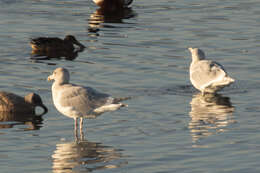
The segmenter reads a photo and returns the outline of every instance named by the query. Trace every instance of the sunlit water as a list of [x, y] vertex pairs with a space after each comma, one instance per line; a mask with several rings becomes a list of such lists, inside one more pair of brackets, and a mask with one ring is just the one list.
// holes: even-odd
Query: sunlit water
[[[24, 173], [35, 172], [138, 172], [146, 173], [155, 172], [199, 172], [259, 172], [260, 144], [260, 135], [259, 76], [260, 10], [259, 1], [255, 0], [248, 1], [236, 0], [225, 1], [221, 0], [172, 1], [166, 0], [135, 0], [131, 9], [118, 16], [108, 17], [98, 14], [97, 8], [91, 0], [40, 0], [0, 0], [0, 82], [0, 89], [22, 95], [32, 92], [40, 94], [49, 111], [43, 118], [42, 122], [33, 125], [29, 122], [0, 122], [0, 172]], [[63, 116], [54, 108], [51, 97], [51, 84], [45, 80], [54, 68], [62, 66], [71, 70], [71, 82], [94, 87], [103, 92], [110, 93], [115, 96], [133, 96], [131, 100], [125, 101], [129, 106], [118, 111], [105, 114], [93, 120], [84, 120], [85, 139], [76, 141], [73, 132], [73, 120]], [[187, 47], [202, 47], [209, 59], [214, 59], [223, 64], [231, 76], [236, 79], [236, 83], [230, 87], [226, 88], [216, 97], [204, 98], [190, 85], [188, 72], [190, 57]], [[42, 36], [63, 37], [68, 34], [74, 35], [87, 48], [69, 60], [65, 58], [51, 59], [32, 58], [29, 42], [30, 38]]]

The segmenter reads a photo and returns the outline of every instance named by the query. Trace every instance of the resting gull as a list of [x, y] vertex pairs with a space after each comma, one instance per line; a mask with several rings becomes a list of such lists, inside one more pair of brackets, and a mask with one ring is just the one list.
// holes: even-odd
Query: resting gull
[[58, 111], [70, 118], [74, 118], [75, 122], [75, 131], [77, 134], [77, 121], [80, 117], [80, 129], [82, 133], [83, 118], [95, 118], [99, 115], [105, 112], [111, 111], [115, 111], [121, 107], [127, 106], [127, 105], [119, 102], [128, 98], [114, 98], [107, 94], [101, 93], [90, 87], [86, 87], [74, 84], [69, 83], [70, 76], [68, 70], [60, 67], [54, 70], [52, 75], [48, 76], [48, 81], [53, 80], [55, 81], [52, 85], [52, 96], [54, 104]]
[[229, 85], [235, 81], [235, 80], [228, 75], [223, 66], [218, 63], [214, 61], [209, 60], [205, 60], [205, 56], [204, 52], [200, 49], [196, 48], [189, 48], [190, 53], [191, 51], [192, 57], [192, 61], [190, 65], [190, 79], [193, 86], [199, 90], [204, 94], [205, 93], [214, 93], [218, 91], [224, 87]]

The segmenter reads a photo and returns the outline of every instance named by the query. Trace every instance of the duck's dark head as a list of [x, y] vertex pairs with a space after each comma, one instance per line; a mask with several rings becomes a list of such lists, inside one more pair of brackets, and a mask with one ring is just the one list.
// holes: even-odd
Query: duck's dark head
[[86, 47], [78, 41], [73, 35], [67, 35], [64, 39], [64, 41], [67, 41], [74, 44], [78, 45], [81, 49], [82, 49]]
[[34, 108], [34, 110], [36, 106], [38, 106], [42, 107], [44, 111], [39, 116], [43, 115], [48, 112], [48, 108], [42, 103], [42, 99], [41, 98], [38, 94], [34, 93], [30, 93], [24, 97], [26, 102], [31, 104]]

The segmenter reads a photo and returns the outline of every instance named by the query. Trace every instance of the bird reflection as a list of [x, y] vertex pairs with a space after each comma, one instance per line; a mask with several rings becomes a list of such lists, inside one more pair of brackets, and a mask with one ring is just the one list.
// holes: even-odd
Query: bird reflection
[[31, 59], [36, 60], [49, 60], [55, 58], [59, 59], [64, 58], [66, 60], [73, 60], [77, 58], [78, 57], [78, 53], [83, 52], [84, 50], [84, 48], [82, 48], [72, 51], [52, 51], [47, 52], [37, 51], [33, 50], [31, 53]]
[[89, 21], [89, 27], [88, 29], [89, 33], [98, 33], [99, 29], [104, 27], [108, 28], [112, 28], [113, 26], [106, 23], [123, 23], [123, 19], [128, 19], [133, 17], [136, 16], [135, 12], [130, 8], [126, 7], [128, 8], [123, 8], [123, 9], [116, 12], [110, 13], [108, 13], [101, 8], [97, 9], [93, 14], [91, 14]]
[[210, 136], [218, 132], [221, 132], [226, 130], [224, 129], [229, 123], [233, 122], [232, 117], [232, 113], [234, 112], [234, 108], [231, 103], [229, 97], [223, 97], [222, 95], [216, 94], [209, 94], [203, 95], [200, 93], [195, 95], [194, 95], [191, 102], [190, 101], [191, 107], [190, 115], [191, 119], [189, 125], [189, 127], [192, 137], [194, 143], [195, 143], [200, 139], [204, 137]]
[[28, 114], [17, 113], [7, 112], [0, 112], [0, 117], [8, 117], [8, 119], [2, 120], [1, 118], [0, 125], [0, 129], [8, 128], [12, 128], [17, 125], [24, 125], [28, 126], [23, 130], [37, 130], [41, 128], [42, 122], [43, 120], [42, 115]]
[[73, 142], [61, 143], [56, 145], [56, 149], [52, 155], [53, 161], [53, 173], [57, 173], [87, 172], [91, 172], [97, 170], [117, 168], [124, 166], [128, 162], [119, 159], [123, 156], [120, 152], [121, 150], [116, 149], [110, 146], [106, 146], [100, 143], [92, 142], [85, 140], [76, 140]]

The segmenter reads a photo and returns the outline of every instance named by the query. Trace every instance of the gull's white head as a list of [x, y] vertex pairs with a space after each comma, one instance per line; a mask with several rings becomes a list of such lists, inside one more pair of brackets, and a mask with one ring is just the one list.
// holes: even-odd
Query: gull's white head
[[205, 59], [205, 55], [203, 51], [201, 49], [197, 48], [188, 48], [192, 55], [192, 61], [197, 61]]
[[48, 76], [48, 79], [46, 80], [50, 81], [53, 80], [58, 83], [60, 84], [64, 84], [69, 83], [70, 75], [69, 76], [69, 71], [67, 69], [60, 67], [58, 68], [57, 68], [53, 71], [52, 75]]

